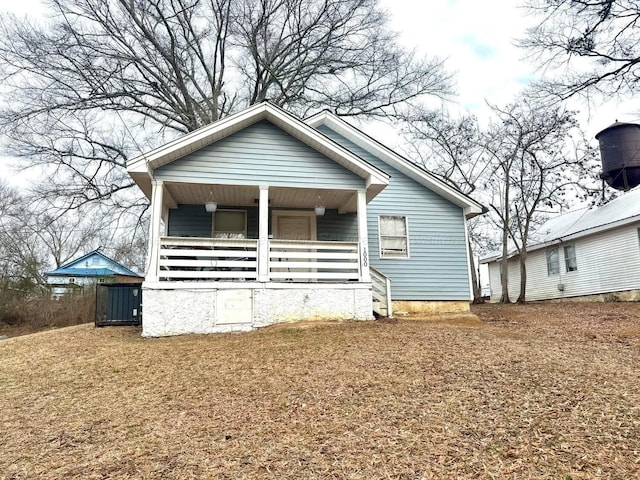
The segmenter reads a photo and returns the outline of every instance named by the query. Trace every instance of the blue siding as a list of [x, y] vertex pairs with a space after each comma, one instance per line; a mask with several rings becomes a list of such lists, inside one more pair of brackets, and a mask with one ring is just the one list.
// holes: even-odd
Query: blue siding
[[154, 177], [161, 180], [191, 183], [214, 183], [218, 184], [288, 186], [355, 189], [364, 187], [363, 179], [267, 121], [261, 121], [234, 134], [155, 170]]
[[[202, 237], [206, 238], [211, 236], [212, 222], [212, 214], [206, 211], [202, 204], [195, 205], [179, 204], [177, 209], [169, 209], [169, 215], [168, 236], [198, 237]], [[252, 239], [258, 239], [258, 207], [228, 207], [221, 205], [218, 209], [243, 210], [247, 212], [247, 238]]]
[[212, 222], [212, 214], [206, 211], [203, 205], [192, 205], [180, 204], [177, 209], [169, 209], [168, 230], [168, 236], [203, 237], [207, 238], [211, 236]]
[[341, 241], [358, 242], [357, 216], [355, 213], [343, 214], [338, 214], [338, 211], [334, 209], [333, 210], [327, 209], [324, 216], [319, 216], [316, 218], [317, 228], [317, 239], [320, 241]]
[[[368, 206], [368, 224], [370, 259], [372, 266], [391, 278], [393, 300], [469, 300], [468, 262], [465, 239], [465, 223], [462, 209], [395, 169], [325, 126], [320, 126], [319, 130], [360, 157], [391, 175], [390, 183]], [[379, 252], [378, 215], [407, 215], [410, 240], [410, 259], [381, 259]]]
[[[169, 210], [168, 236], [197, 237], [210, 237], [212, 224], [211, 214], [206, 211], [202, 204], [196, 205], [179, 204], [178, 208]], [[338, 214], [337, 210], [327, 209], [325, 215], [316, 218], [317, 226], [317, 239], [323, 241], [357, 241], [358, 236], [357, 229], [357, 214]], [[247, 211], [247, 237], [251, 239], [258, 239], [258, 207], [230, 207], [220, 206], [219, 209], [234, 209]], [[269, 214], [269, 232], [271, 232], [271, 208]]]

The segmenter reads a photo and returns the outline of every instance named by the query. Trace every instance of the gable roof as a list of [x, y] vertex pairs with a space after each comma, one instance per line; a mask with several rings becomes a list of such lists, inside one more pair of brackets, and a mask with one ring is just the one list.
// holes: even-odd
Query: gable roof
[[[562, 241], [571, 241], [588, 235], [613, 229], [625, 225], [640, 221], [640, 188], [628, 192], [600, 207], [579, 209], [555, 217], [548, 220], [530, 236], [530, 244], [527, 250], [534, 251]], [[481, 259], [481, 263], [488, 263], [500, 258], [501, 254], [493, 253]], [[514, 253], [510, 251], [510, 256]]]
[[146, 195], [150, 197], [153, 171], [158, 168], [237, 132], [261, 120], [267, 120], [284, 131], [366, 180], [367, 185], [368, 199], [374, 198], [389, 182], [389, 175], [359, 157], [294, 116], [267, 101], [265, 101], [203, 127], [127, 162], [127, 170]]
[[[53, 275], [90, 276], [121, 275], [143, 278], [141, 276], [97, 250], [95, 250], [70, 261], [51, 271], [45, 272], [45, 275], [49, 276]], [[102, 267], [92, 268], [80, 266], [91, 258], [91, 257], [99, 256], [110, 264], [110, 267]]]
[[325, 125], [370, 153], [414, 180], [463, 209], [467, 219], [487, 212], [486, 208], [476, 201], [409, 160], [384, 145], [329, 111], [325, 110], [305, 120], [307, 124], [315, 128]]

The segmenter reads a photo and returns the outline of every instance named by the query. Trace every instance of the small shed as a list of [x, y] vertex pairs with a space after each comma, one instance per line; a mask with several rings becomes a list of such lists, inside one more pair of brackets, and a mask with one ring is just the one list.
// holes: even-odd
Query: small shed
[[95, 326], [102, 326], [127, 325], [141, 325], [142, 319], [141, 305], [142, 291], [140, 284], [124, 283], [103, 283], [96, 286], [96, 309]]
[[97, 249], [83, 256], [70, 261], [54, 270], [45, 272], [47, 285], [50, 289], [53, 298], [58, 298], [70, 293], [81, 293], [87, 288], [92, 289], [94, 284], [107, 283], [142, 283], [144, 278], [123, 265], [108, 257]]

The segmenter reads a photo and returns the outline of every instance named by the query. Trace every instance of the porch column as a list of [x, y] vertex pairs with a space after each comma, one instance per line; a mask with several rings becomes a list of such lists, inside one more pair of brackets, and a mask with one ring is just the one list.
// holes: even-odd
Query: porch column
[[269, 251], [268, 228], [269, 186], [259, 186], [259, 230], [258, 253], [258, 281], [263, 282], [269, 282]]
[[168, 234], [168, 225], [169, 207], [167, 206], [163, 206], [162, 211], [161, 219], [162, 221], [161, 236], [167, 236]]
[[371, 278], [369, 268], [369, 259], [368, 236], [367, 220], [366, 191], [364, 188], [357, 191], [357, 208], [358, 230], [359, 252], [360, 280], [362, 282], [371, 282]]
[[158, 265], [160, 244], [161, 228], [161, 221], [163, 213], [163, 189], [164, 191], [163, 181], [159, 180], [152, 180], [151, 215], [149, 233], [149, 242], [148, 253], [147, 270], [145, 278], [146, 282], [158, 282]]

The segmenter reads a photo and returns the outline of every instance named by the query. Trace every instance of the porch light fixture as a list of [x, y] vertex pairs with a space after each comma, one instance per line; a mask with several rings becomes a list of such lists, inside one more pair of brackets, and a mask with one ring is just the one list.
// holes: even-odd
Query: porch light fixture
[[316, 205], [314, 209], [316, 217], [317, 216], [323, 216], [325, 213], [325, 206], [322, 205], [321, 197], [319, 193], [318, 195]]
[[215, 197], [212, 190], [210, 193], [205, 203], [205, 207], [206, 211], [210, 213], [214, 213], [217, 209], [217, 202], [215, 201]]

